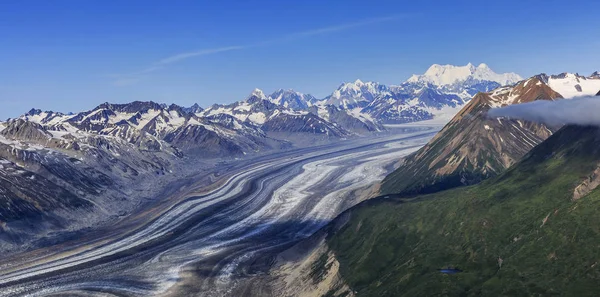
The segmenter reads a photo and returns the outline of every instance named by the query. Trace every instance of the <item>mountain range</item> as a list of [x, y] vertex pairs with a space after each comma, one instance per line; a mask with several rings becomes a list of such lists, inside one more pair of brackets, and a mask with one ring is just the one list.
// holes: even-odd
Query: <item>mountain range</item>
[[[291, 145], [286, 140], [293, 139], [292, 135], [302, 135], [324, 139], [341, 138], [385, 130], [383, 124], [411, 122], [433, 118], [435, 113], [448, 107], [453, 108], [459, 107], [469, 100], [469, 92], [474, 88], [484, 91], [501, 83], [512, 83], [521, 78], [514, 74], [496, 74], [484, 64], [474, 67], [470, 64], [463, 67], [433, 65], [424, 75], [413, 77], [401, 85], [388, 86], [373, 82], [356, 81], [342, 84], [329, 96], [320, 100], [314, 97], [291, 90], [280, 89], [267, 96], [257, 88], [244, 100], [229, 104], [216, 104], [205, 109], [196, 104], [190, 107], [136, 101], [125, 104], [104, 103], [89, 111], [68, 114], [34, 109], [20, 117], [21, 121], [10, 120], [2, 125], [12, 122], [13, 126], [24, 121], [40, 125], [54, 141], [79, 148], [82, 139], [92, 135], [99, 137], [117, 137], [146, 151], [173, 151], [178, 153], [192, 149], [207, 156], [239, 155]], [[29, 140], [24, 136], [20, 140]]]

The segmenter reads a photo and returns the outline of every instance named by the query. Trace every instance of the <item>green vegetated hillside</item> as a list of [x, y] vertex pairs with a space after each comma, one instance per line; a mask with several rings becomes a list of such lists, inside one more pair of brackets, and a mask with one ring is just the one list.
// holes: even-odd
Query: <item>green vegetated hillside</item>
[[[349, 286], [361, 296], [596, 296], [600, 294], [600, 190], [596, 190], [574, 201], [574, 189], [586, 179], [592, 185], [600, 157], [600, 128], [567, 126], [531, 151], [518, 163], [502, 174], [480, 184], [418, 197], [411, 200], [381, 199], [363, 204], [351, 210], [349, 222], [341, 229], [329, 236], [327, 243], [340, 263], [340, 273]], [[456, 267], [464, 272], [452, 275], [440, 274], [439, 268]]]

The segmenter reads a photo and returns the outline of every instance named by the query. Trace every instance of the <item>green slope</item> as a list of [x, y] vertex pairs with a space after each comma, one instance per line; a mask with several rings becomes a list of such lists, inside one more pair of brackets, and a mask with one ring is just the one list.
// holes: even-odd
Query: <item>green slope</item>
[[[343, 277], [360, 296], [597, 296], [600, 292], [600, 189], [574, 202], [572, 190], [594, 171], [600, 159], [600, 132], [598, 128], [566, 127], [535, 148], [520, 162], [501, 175], [476, 185], [418, 197], [412, 200], [382, 199], [363, 204], [350, 211], [350, 221], [341, 229], [328, 237], [328, 244], [340, 262], [340, 270]], [[454, 275], [439, 274], [437, 268], [456, 267], [465, 271]], [[504, 260], [500, 269], [498, 262], [499, 256]]]

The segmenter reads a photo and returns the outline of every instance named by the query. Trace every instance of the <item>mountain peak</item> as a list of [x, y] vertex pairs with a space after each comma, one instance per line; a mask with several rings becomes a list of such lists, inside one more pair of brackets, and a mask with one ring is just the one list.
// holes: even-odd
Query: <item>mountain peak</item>
[[42, 111], [43, 110], [39, 109], [32, 108], [32, 109], [28, 111], [25, 115], [31, 115], [29, 116], [37, 115], [42, 113]]
[[546, 76], [547, 84], [554, 90], [566, 98], [570, 98], [593, 95], [600, 90], [600, 77], [597, 72], [588, 77], [583, 76], [576, 73], [565, 72], [560, 74]]
[[314, 101], [316, 101], [316, 98], [309, 94], [304, 94], [296, 91], [292, 89], [279, 89], [271, 94], [268, 99], [275, 104], [294, 109], [306, 109]]
[[93, 110], [106, 109], [119, 112], [133, 113], [138, 112], [145, 112], [149, 110], [157, 110], [166, 109], [167, 107], [166, 105], [157, 103], [152, 101], [135, 101], [127, 103], [119, 104], [114, 104], [106, 102], [99, 105]]
[[198, 105], [200, 104], [196, 103], [191, 106], [186, 108], [183, 108], [183, 110], [189, 113], [191, 113], [195, 114], [203, 111], [203, 108]]
[[257, 97], [259, 99], [267, 99], [266, 95], [264, 93], [261, 89], [255, 88], [252, 92], [248, 97], [247, 99], [254, 98], [252, 97]]
[[428, 68], [424, 75], [412, 75], [407, 82], [412, 83], [432, 84], [438, 86], [450, 85], [458, 83], [464, 82], [470, 79], [475, 80], [496, 82], [502, 85], [512, 84], [523, 79], [520, 76], [514, 73], [508, 73], [498, 74], [491, 70], [487, 64], [483, 63], [476, 67], [471, 63], [466, 64], [468, 65], [462, 66], [446, 65], [434, 64]]

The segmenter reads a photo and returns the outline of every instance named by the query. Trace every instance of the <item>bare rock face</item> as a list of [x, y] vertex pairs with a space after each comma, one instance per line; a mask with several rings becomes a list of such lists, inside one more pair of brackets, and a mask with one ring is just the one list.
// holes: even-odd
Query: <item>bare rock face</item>
[[435, 192], [454, 187], [473, 184], [498, 174], [516, 162], [532, 148], [551, 135], [556, 128], [525, 121], [505, 119], [494, 119], [487, 117], [487, 112], [490, 108], [541, 100], [549, 100], [563, 98], [536, 76], [512, 86], [500, 88], [488, 93], [479, 93], [424, 147], [406, 159], [403, 165], [384, 180], [382, 186], [382, 193], [393, 193], [414, 194]]
[[26, 139], [38, 142], [44, 142], [48, 141], [52, 138], [51, 134], [47, 132], [45, 128], [39, 124], [21, 119], [17, 119], [6, 122], [6, 128], [0, 131], [0, 135], [12, 140], [22, 139]]
[[597, 188], [600, 184], [600, 166], [597, 166], [599, 167], [580, 184], [574, 189], [573, 196], [573, 200], [578, 200], [583, 197], [590, 193], [593, 190]]
[[319, 233], [278, 255], [274, 265], [274, 269], [271, 273], [273, 280], [270, 285], [274, 296], [302, 296], [306, 297], [319, 296], [355, 296], [354, 292], [351, 289], [344, 281], [339, 272], [339, 266], [340, 264], [328, 247], [325, 239], [326, 233]]

